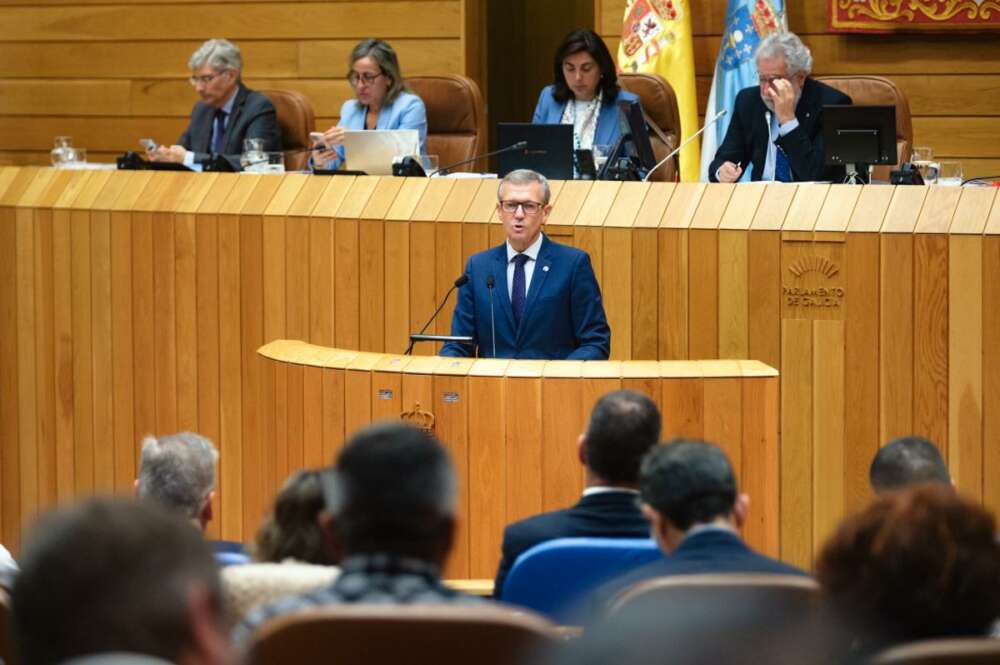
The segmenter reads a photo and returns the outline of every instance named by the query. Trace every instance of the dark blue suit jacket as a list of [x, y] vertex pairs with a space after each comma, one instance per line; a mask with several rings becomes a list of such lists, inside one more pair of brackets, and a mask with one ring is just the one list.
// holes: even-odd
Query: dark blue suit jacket
[[470, 281], [461, 288], [452, 321], [451, 335], [473, 336], [474, 348], [453, 343], [446, 344], [439, 353], [443, 356], [474, 356], [493, 357], [493, 333], [491, 329], [491, 290], [487, 286], [487, 278], [493, 276], [492, 311], [495, 328], [496, 358], [606, 360], [610, 350], [610, 334], [599, 289], [588, 255], [582, 251], [544, 238], [531, 279], [521, 325], [515, 329], [507, 282], [507, 243], [472, 256], [464, 269]]
[[600, 593], [599, 602], [609, 602], [622, 590], [644, 580], [664, 576], [721, 573], [757, 573], [791, 575], [807, 575], [802, 570], [779, 561], [754, 552], [736, 534], [720, 529], [711, 529], [686, 537], [671, 555], [630, 572], [605, 586]]
[[576, 505], [570, 508], [536, 515], [508, 525], [505, 530], [502, 546], [502, 558], [499, 565], [494, 586], [494, 595], [499, 597], [506, 577], [518, 557], [536, 545], [556, 538], [577, 537], [649, 538], [649, 523], [638, 508], [636, 493], [623, 492], [604, 492], [582, 497]]
[[[771, 138], [787, 156], [794, 181], [809, 181], [826, 180], [841, 183], [846, 173], [844, 166], [826, 167], [824, 143], [822, 133], [822, 110], [824, 105], [844, 105], [853, 103], [851, 98], [838, 90], [811, 78], [806, 78], [795, 112], [800, 126], [781, 138], [776, 135]], [[726, 160], [735, 163], [742, 162], [744, 169], [751, 161], [753, 165], [751, 179], [756, 182], [762, 179], [765, 161], [768, 132], [765, 115], [768, 110], [760, 96], [758, 85], [742, 89], [736, 97], [732, 118], [724, 139], [708, 169], [709, 181], [716, 182], [715, 173]]]
[[[598, 120], [593, 143], [597, 145], [605, 145], [614, 146], [621, 134], [617, 105], [617, 101], [639, 101], [638, 96], [625, 90], [620, 90], [617, 97], [611, 100], [604, 100], [598, 116]], [[558, 102], [554, 96], [554, 85], [548, 85], [541, 92], [531, 121], [535, 124], [560, 124], [564, 112], [568, 102]]]

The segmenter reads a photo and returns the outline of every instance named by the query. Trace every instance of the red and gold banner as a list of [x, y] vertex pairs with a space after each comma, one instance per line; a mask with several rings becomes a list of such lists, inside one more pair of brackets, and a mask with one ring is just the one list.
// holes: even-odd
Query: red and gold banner
[[830, 0], [830, 28], [836, 32], [880, 32], [938, 30], [1000, 30], [1000, 0]]

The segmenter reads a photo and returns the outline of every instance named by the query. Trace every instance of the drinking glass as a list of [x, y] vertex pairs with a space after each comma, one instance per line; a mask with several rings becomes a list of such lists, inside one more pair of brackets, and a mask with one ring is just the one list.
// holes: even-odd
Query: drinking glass
[[284, 153], [280, 151], [275, 152], [258, 152], [259, 160], [256, 156], [254, 161], [244, 168], [245, 172], [256, 173], [285, 173], [284, 162]]
[[938, 173], [938, 164], [933, 161], [933, 153], [932, 148], [924, 146], [913, 148], [911, 160], [912, 164], [920, 174], [926, 184], [932, 184], [937, 181]]
[[240, 159], [241, 167], [245, 170], [257, 170], [252, 168], [256, 164], [266, 164], [268, 159], [264, 150], [264, 140], [261, 138], [246, 138], [243, 143], [243, 152]]
[[944, 186], [960, 186], [963, 181], [963, 171], [961, 162], [957, 161], [949, 161], [941, 160], [939, 166], [937, 184]]
[[604, 144], [596, 145], [592, 145], [592, 153], [594, 160], [595, 166], [598, 172], [600, 171], [610, 155], [612, 149], [611, 145]]
[[420, 155], [420, 162], [426, 174], [429, 175], [438, 169], [439, 165], [439, 159], [438, 155]]
[[68, 136], [56, 136], [54, 139], [54, 147], [50, 152], [50, 159], [53, 166], [59, 166], [67, 160], [66, 150], [71, 148], [72, 144], [72, 139]]

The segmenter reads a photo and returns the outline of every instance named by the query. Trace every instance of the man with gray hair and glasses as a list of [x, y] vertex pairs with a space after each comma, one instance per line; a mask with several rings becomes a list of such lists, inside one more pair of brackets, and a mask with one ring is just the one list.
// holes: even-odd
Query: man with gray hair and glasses
[[471, 256], [464, 270], [468, 280], [460, 290], [452, 321], [451, 335], [472, 337], [472, 344], [448, 343], [441, 350], [440, 355], [535, 359], [605, 360], [609, 357], [611, 332], [607, 322], [600, 289], [588, 253], [550, 240], [542, 231], [551, 210], [549, 184], [544, 176], [531, 170], [521, 169], [509, 172], [499, 183], [497, 209], [506, 237], [506, 243]]
[[189, 520], [203, 532], [212, 518], [212, 501], [214, 494], [218, 453], [211, 441], [191, 431], [157, 437], [149, 436], [143, 439], [139, 475], [135, 485], [138, 498], [151, 499], [168, 510]]
[[826, 167], [822, 129], [823, 107], [827, 105], [848, 105], [853, 102], [849, 96], [810, 77], [813, 61], [810, 51], [794, 33], [776, 32], [767, 36], [760, 44], [756, 52], [759, 85], [743, 89], [737, 94], [730, 123], [724, 139], [708, 169], [709, 179], [714, 182], [738, 182], [752, 162], [751, 180], [792, 182], [825, 180], [840, 183], [845, 177], [845, 167]]
[[241, 78], [243, 63], [239, 47], [224, 39], [210, 39], [200, 46], [191, 57], [188, 64], [191, 70], [190, 82], [200, 97], [192, 110], [190, 124], [178, 141], [178, 145], [158, 146], [147, 154], [154, 161], [182, 163], [187, 166], [202, 165], [221, 154], [238, 171], [245, 138], [263, 139], [263, 151], [281, 151], [282, 141], [275, 108], [267, 97], [244, 86]]

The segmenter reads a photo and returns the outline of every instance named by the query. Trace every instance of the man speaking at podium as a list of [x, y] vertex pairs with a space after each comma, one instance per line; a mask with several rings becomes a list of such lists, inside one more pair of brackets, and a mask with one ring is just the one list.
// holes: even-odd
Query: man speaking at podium
[[455, 336], [472, 336], [474, 344], [447, 343], [439, 355], [537, 359], [605, 360], [609, 357], [610, 335], [599, 288], [588, 255], [583, 251], [554, 242], [541, 232], [551, 210], [549, 185], [544, 176], [529, 170], [514, 170], [499, 183], [497, 208], [507, 239], [503, 245], [471, 256], [464, 270], [470, 281], [459, 291], [459, 298], [453, 316], [451, 334]]

